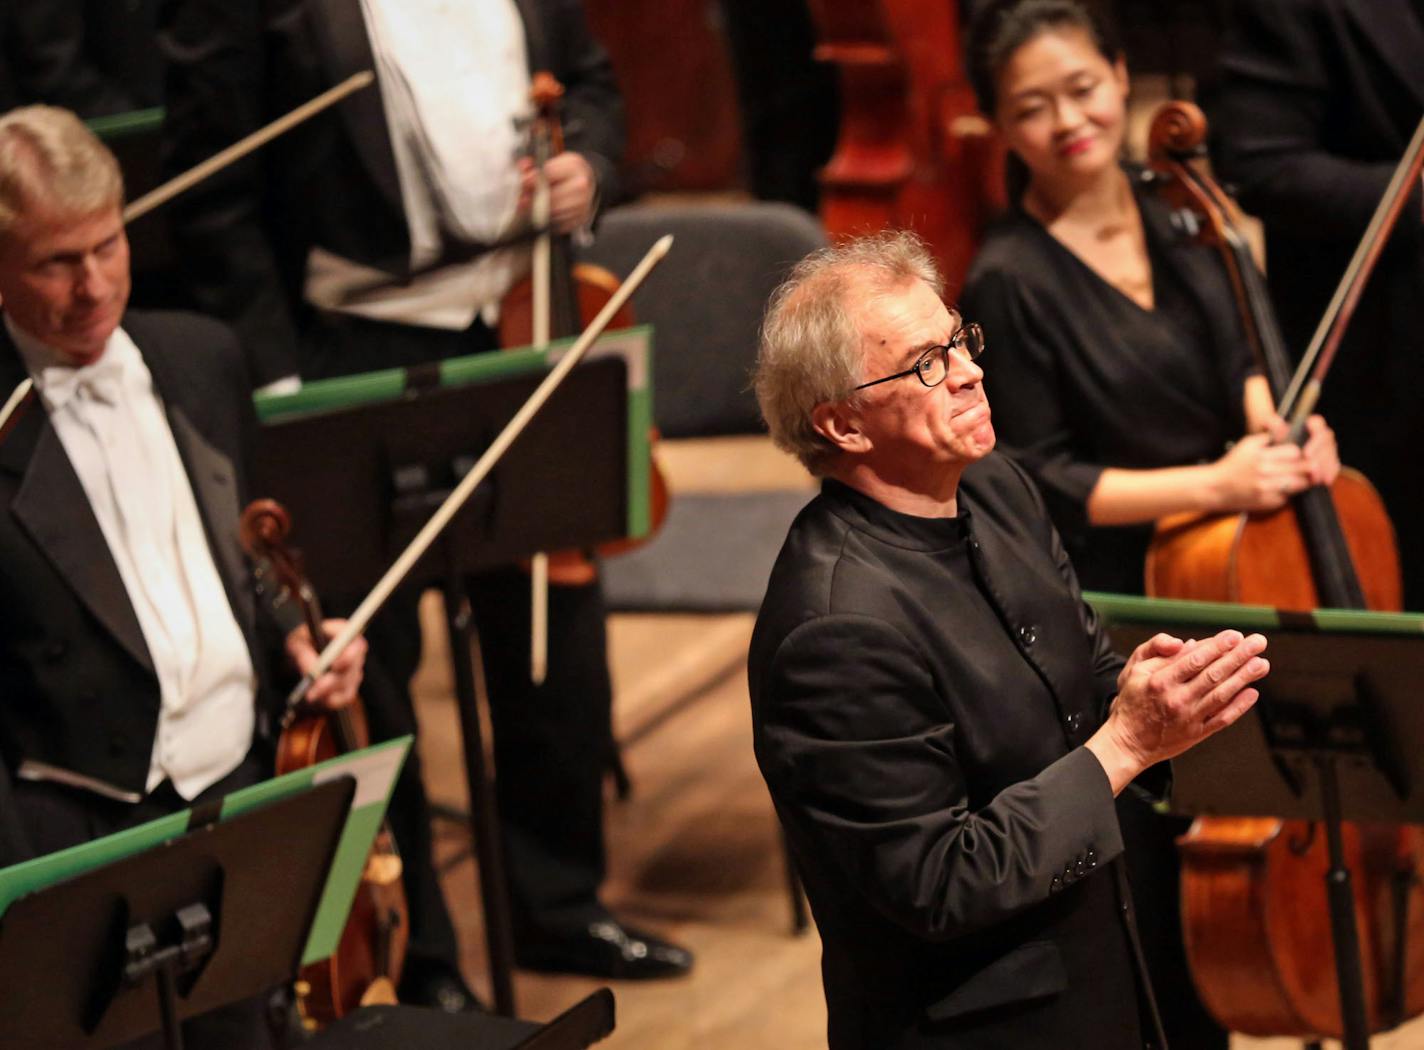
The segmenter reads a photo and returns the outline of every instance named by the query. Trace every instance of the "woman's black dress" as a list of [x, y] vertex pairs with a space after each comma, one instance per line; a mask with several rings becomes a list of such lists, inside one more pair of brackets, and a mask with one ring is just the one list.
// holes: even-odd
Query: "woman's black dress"
[[1001, 446], [1012, 452], [1039, 482], [1085, 589], [1142, 593], [1142, 566], [1152, 526], [1088, 527], [1085, 505], [1104, 467], [1150, 469], [1213, 461], [1244, 431], [1243, 383], [1255, 368], [1224, 271], [1212, 251], [1177, 232], [1167, 207], [1155, 198], [1138, 195], [1152, 267], [1156, 309], [1149, 312], [1111, 285], [1024, 212], [1014, 211], [992, 229], [970, 272], [959, 306], [965, 317], [984, 326], [988, 348], [985, 381]]

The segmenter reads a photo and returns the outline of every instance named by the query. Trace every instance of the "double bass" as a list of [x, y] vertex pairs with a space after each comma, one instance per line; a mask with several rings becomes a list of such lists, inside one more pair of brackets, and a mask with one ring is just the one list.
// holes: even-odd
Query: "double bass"
[[[1313, 823], [1254, 817], [1197, 819], [1179, 842], [1182, 858], [1182, 916], [1188, 958], [1201, 999], [1223, 1025], [1246, 1034], [1308, 1037], [1349, 1035], [1340, 997], [1324, 879], [1330, 864], [1326, 838]], [[1394, 531], [1378, 496], [1367, 480], [1346, 468], [1329, 490], [1321, 485], [1299, 494], [1280, 510], [1257, 514], [1175, 516], [1160, 522], [1145, 566], [1148, 595], [1260, 604], [1299, 611], [1319, 607], [1398, 610], [1403, 601]], [[1339, 845], [1349, 870], [1361, 968], [1362, 1012], [1371, 1031], [1384, 1030], [1424, 1010], [1424, 898], [1419, 889], [1424, 840], [1417, 829], [1346, 824]], [[1200, 225], [1201, 238], [1219, 249], [1239, 305], [1243, 327], [1283, 414], [1301, 405], [1293, 396], [1289, 361], [1259, 272], [1235, 223], [1230, 199], [1192, 163], [1205, 137], [1206, 123], [1196, 106], [1172, 102], [1159, 111], [1149, 134], [1150, 168], [1169, 199]], [[1292, 440], [1303, 442], [1302, 412], [1293, 412]]]
[[961, 63], [959, 4], [946, 0], [809, 0], [817, 35], [815, 58], [836, 67], [840, 84], [841, 122], [834, 153], [821, 173], [821, 219], [832, 238], [854, 236], [894, 226], [913, 230], [929, 244], [949, 285], [960, 285], [976, 252], [983, 228], [1004, 208], [1003, 151], [979, 110]]

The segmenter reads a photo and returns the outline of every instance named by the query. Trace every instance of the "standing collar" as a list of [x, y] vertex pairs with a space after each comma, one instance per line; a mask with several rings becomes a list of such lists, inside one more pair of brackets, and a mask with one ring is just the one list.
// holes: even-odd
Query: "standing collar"
[[895, 546], [926, 551], [940, 550], [960, 545], [968, 536], [971, 529], [971, 515], [965, 501], [963, 487], [959, 490], [958, 513], [955, 517], [921, 517], [895, 511], [877, 500], [837, 480], [826, 478], [822, 481], [821, 495], [836, 515], [882, 540]]

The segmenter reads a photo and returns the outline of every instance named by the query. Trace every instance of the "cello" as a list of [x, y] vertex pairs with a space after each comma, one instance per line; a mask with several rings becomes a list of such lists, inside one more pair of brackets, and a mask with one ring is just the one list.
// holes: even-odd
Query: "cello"
[[[394, 1004], [409, 935], [408, 913], [401, 880], [402, 863], [389, 827], [383, 823], [373, 844], [336, 951], [331, 957], [302, 967], [296, 987], [299, 1011], [307, 1028], [316, 1028], [341, 1018], [361, 1006]], [[294, 555], [284, 544], [291, 522], [284, 508], [274, 500], [262, 499], [251, 502], [240, 518], [239, 540], [253, 562], [257, 581], [274, 605], [296, 601], [315, 645], [327, 641], [319, 604]], [[289, 709], [278, 744], [275, 774], [282, 775], [366, 746], [369, 742], [363, 711], [358, 702], [332, 711]]]
[[[1182, 857], [1182, 917], [1188, 958], [1202, 1001], [1224, 1026], [1252, 1035], [1351, 1036], [1361, 1046], [1364, 1034], [1350, 1031], [1349, 1016], [1357, 1013], [1371, 1032], [1386, 1029], [1424, 1010], [1424, 900], [1418, 887], [1424, 842], [1418, 829], [1346, 824], [1337, 843], [1325, 842], [1314, 823], [1254, 817], [1197, 819], [1178, 843]], [[1345, 469], [1330, 489], [1319, 486], [1299, 494], [1285, 508], [1262, 514], [1176, 515], [1161, 522], [1147, 557], [1146, 582], [1149, 596], [1252, 603], [1299, 610], [1327, 607], [1398, 610], [1403, 598], [1393, 528], [1373, 487], [1357, 473]], [[1242, 323], [1279, 407], [1293, 417], [1291, 439], [1302, 444], [1308, 404], [1292, 396], [1288, 358], [1260, 274], [1232, 217], [1234, 205], [1192, 162], [1205, 138], [1206, 123], [1196, 106], [1170, 102], [1154, 119], [1149, 138], [1149, 167], [1169, 200], [1192, 216], [1206, 242], [1218, 248], [1240, 307]], [[1358, 878], [1338, 880], [1336, 893], [1351, 893], [1361, 968], [1359, 988], [1338, 981], [1325, 885], [1331, 846]]]

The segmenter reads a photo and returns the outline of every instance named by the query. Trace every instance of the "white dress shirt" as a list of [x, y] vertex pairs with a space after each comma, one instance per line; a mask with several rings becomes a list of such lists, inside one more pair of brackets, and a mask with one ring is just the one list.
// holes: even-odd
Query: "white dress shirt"
[[[65, 365], [51, 349], [4, 317], [5, 324], [27, 366], [56, 433], [84, 489], [136, 615], [160, 683], [161, 708], [147, 782], [149, 792], [168, 777], [181, 797], [190, 799], [235, 768], [250, 749], [255, 723], [255, 676], [251, 657], [215, 564], [191, 488], [161, 402], [139, 350], [123, 329], [116, 329], [98, 361], [78, 369]], [[28, 764], [19, 776], [77, 781], [63, 771]]]
[[[507, 236], [516, 226], [520, 179], [516, 168], [524, 138], [516, 123], [530, 112], [530, 80], [522, 19], [511, 0], [484, 0], [474, 3], [451, 0], [360, 0], [378, 74], [378, 82], [391, 139], [411, 243], [410, 266], [415, 270], [441, 257], [443, 228], [464, 241], [486, 244]], [[482, 309], [496, 303], [528, 267], [528, 248], [507, 248], [426, 274], [410, 283], [361, 294], [351, 290], [381, 280], [383, 274], [316, 247], [307, 260], [306, 298], [317, 306], [381, 320], [456, 330], [467, 328]]]

